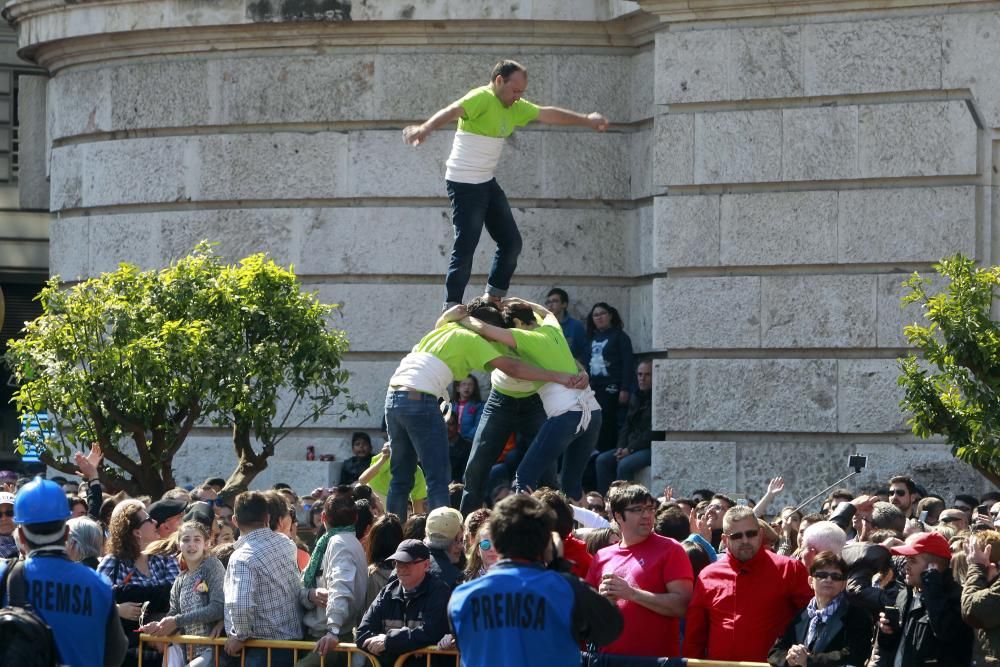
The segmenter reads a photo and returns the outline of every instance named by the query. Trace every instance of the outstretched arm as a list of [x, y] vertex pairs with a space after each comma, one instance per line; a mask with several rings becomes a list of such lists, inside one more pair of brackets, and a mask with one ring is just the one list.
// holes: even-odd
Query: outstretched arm
[[472, 316], [469, 316], [459, 321], [461, 325], [476, 333], [482, 337], [492, 341], [498, 342], [513, 349], [517, 349], [517, 342], [510, 330], [486, 323]]
[[560, 125], [570, 125], [588, 127], [597, 131], [605, 131], [609, 125], [608, 119], [600, 113], [594, 112], [586, 115], [565, 109], [547, 106], [539, 108], [539, 114], [537, 120], [542, 123]]
[[543, 306], [517, 297], [508, 297], [503, 300], [505, 304], [520, 304], [528, 307], [532, 309], [534, 313], [543, 319], [543, 323], [548, 325], [561, 327], [561, 324], [554, 314]]
[[497, 357], [490, 362], [491, 366], [504, 372], [516, 378], [531, 381], [554, 382], [570, 388], [583, 388], [579, 386], [581, 381], [580, 376], [546, 370], [510, 357]]
[[410, 145], [417, 146], [421, 144], [431, 133], [441, 127], [457, 120], [463, 116], [464, 112], [463, 108], [456, 102], [440, 110], [433, 115], [426, 121], [420, 125], [414, 125], [408, 126], [403, 129], [403, 138], [404, 142]]

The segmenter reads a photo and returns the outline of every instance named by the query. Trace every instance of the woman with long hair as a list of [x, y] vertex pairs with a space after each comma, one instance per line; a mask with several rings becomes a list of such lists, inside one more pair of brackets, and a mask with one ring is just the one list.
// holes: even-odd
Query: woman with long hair
[[[171, 588], [179, 573], [178, 561], [167, 555], [149, 555], [145, 550], [158, 539], [156, 524], [140, 502], [127, 502], [112, 513], [105, 555], [97, 570], [111, 581], [121, 621], [129, 641], [129, 647], [123, 666], [138, 665], [138, 628], [143, 622], [162, 615], [168, 611]], [[159, 653], [148, 651], [143, 660], [159, 660]]]
[[481, 509], [470, 514], [465, 520], [466, 534], [468, 547], [464, 581], [470, 581], [484, 575], [499, 559], [499, 555], [493, 545], [488, 523], [491, 512], [485, 509]]
[[[631, 340], [623, 330], [623, 322], [618, 311], [605, 302], [598, 302], [591, 309], [586, 320], [586, 329], [589, 342], [583, 362], [590, 377], [590, 385], [601, 408], [603, 418], [595, 452], [599, 453], [613, 449], [617, 444], [619, 407], [624, 415], [630, 396], [636, 382], [635, 367]], [[596, 480], [592, 478], [594, 465], [592, 458], [585, 477], [589, 485], [585, 488], [594, 488]]]
[[[225, 570], [221, 562], [209, 554], [210, 533], [204, 525], [197, 521], [188, 521], [181, 526], [177, 533], [183, 570], [174, 582], [171, 590], [169, 614], [159, 621], [143, 625], [139, 631], [156, 636], [167, 637], [180, 631], [184, 634], [208, 637], [217, 637], [221, 631], [224, 606], [224, 596], [223, 589]], [[188, 667], [206, 667], [212, 663], [213, 651], [211, 647], [173, 645], [169, 650], [180, 657]]]
[[396, 514], [388, 513], [378, 518], [372, 525], [364, 541], [365, 552], [369, 565], [365, 609], [369, 608], [381, 590], [385, 586], [393, 572], [394, 563], [388, 560], [403, 539], [403, 526]]

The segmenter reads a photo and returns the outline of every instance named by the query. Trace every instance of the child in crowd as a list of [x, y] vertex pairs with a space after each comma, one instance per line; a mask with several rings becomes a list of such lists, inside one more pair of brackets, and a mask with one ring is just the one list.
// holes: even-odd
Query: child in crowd
[[341, 471], [340, 485], [350, 485], [357, 481], [362, 472], [369, 468], [372, 462], [372, 444], [370, 436], [364, 432], [354, 432], [352, 436], [352, 457], [344, 461]]
[[460, 435], [471, 442], [475, 435], [482, 412], [483, 406], [478, 380], [471, 374], [456, 384], [457, 388], [453, 388], [453, 394], [452, 409], [458, 421]]
[[[198, 521], [187, 521], [179, 529], [177, 537], [180, 548], [181, 572], [171, 588], [169, 613], [162, 620], [144, 625], [139, 629], [146, 634], [165, 637], [179, 632], [183, 634], [216, 637], [221, 633], [224, 607], [223, 585], [225, 576], [224, 566], [216, 557], [207, 554], [209, 543], [209, 531]], [[172, 645], [170, 649], [169, 664], [191, 667], [206, 667], [214, 663], [212, 648], [194, 645], [188, 646]]]

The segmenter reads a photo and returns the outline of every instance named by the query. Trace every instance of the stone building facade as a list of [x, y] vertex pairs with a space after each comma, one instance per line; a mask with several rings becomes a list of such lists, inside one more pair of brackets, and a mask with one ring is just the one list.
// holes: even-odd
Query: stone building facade
[[[327, 481], [330, 464], [303, 462], [306, 443], [345, 457], [343, 438], [354, 427], [377, 430], [385, 385], [398, 359], [437, 316], [451, 233], [442, 177], [451, 133], [441, 130], [417, 150], [402, 145], [399, 131], [485, 81], [494, 61], [509, 56], [528, 65], [530, 100], [609, 115], [614, 125], [606, 134], [531, 125], [509, 141], [497, 176], [511, 198], [525, 241], [514, 289], [538, 298], [553, 284], [569, 290], [578, 315], [597, 299], [619, 306], [637, 350], [655, 357], [655, 427], [666, 434], [654, 447], [653, 485], [669, 480], [683, 492], [701, 485], [759, 496], [769, 476], [784, 474], [794, 499], [845, 473], [848, 453], [869, 454], [866, 482], [906, 469], [935, 489], [980, 488], [984, 482], [938, 443], [918, 442], [906, 429], [893, 361], [905, 348], [901, 326], [918, 315], [899, 308], [900, 281], [956, 250], [995, 263], [996, 168], [1000, 106], [1000, 3], [915, 0], [520, 0], [161, 0], [90, 2], [11, 0], [4, 11], [19, 32], [21, 55], [48, 71], [44, 161], [52, 215], [50, 270], [69, 280], [95, 275], [126, 259], [145, 267], [162, 266], [208, 237], [233, 259], [263, 249], [295, 269], [324, 300], [342, 303], [354, 393], [370, 402], [372, 415], [328, 420], [290, 439], [260, 482], [295, 478], [303, 487]], [[225, 433], [201, 430], [176, 461], [181, 480], [228, 471], [232, 455]], [[471, 288], [482, 284], [491, 248], [482, 243]]]

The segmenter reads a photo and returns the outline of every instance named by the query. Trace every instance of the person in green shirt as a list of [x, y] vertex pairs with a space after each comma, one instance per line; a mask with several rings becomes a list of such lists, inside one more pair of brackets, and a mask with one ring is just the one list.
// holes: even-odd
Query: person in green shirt
[[[545, 470], [562, 458], [560, 481], [563, 491], [575, 501], [583, 498], [582, 478], [584, 470], [596, 444], [601, 425], [601, 410], [589, 387], [576, 389], [546, 383], [537, 390], [545, 409], [547, 418], [518, 466], [514, 480], [514, 491], [534, 491]], [[575, 371], [578, 367], [557, 318], [543, 306], [518, 299], [504, 299], [502, 315], [505, 327], [500, 327], [487, 323], [472, 315], [458, 322], [486, 338], [515, 350], [525, 360], [550, 370], [568, 372]]]
[[[383, 446], [381, 452], [372, 458], [370, 466], [358, 477], [358, 482], [369, 485], [372, 490], [384, 499], [386, 498], [391, 481], [390, 466], [386, 464], [391, 460], [391, 443], [387, 441]], [[413, 487], [409, 496], [414, 514], [426, 514], [426, 504], [427, 492], [426, 481], [422, 470], [418, 464], [415, 471]]]
[[497, 245], [486, 288], [486, 295], [497, 301], [507, 293], [522, 245], [522, 241], [505, 194], [495, 179], [495, 171], [506, 139], [516, 128], [537, 120], [546, 124], [583, 126], [599, 131], [607, 130], [608, 119], [598, 113], [582, 114], [553, 106], [538, 106], [522, 98], [528, 83], [526, 67], [512, 60], [503, 60], [494, 65], [489, 85], [475, 88], [458, 100], [438, 111], [422, 124], [403, 128], [403, 139], [408, 145], [419, 146], [436, 129], [458, 120], [458, 127], [446, 166], [446, 187], [451, 204], [455, 237], [446, 277], [445, 309], [463, 303], [465, 290], [471, 274], [473, 257], [484, 226]]
[[391, 479], [387, 495], [387, 509], [405, 521], [409, 495], [413, 486], [418, 457], [423, 469], [427, 486], [427, 512], [449, 505], [450, 463], [446, 424], [439, 409], [439, 403], [450, 410], [447, 391], [455, 378], [465, 377], [473, 370], [499, 369], [516, 378], [561, 384], [569, 388], [587, 383], [587, 374], [547, 370], [505, 354], [504, 348], [451, 321], [456, 312], [472, 313], [484, 321], [502, 325], [500, 312], [485, 299], [474, 299], [467, 308], [458, 307], [443, 314], [432, 331], [425, 335], [400, 363], [390, 381], [385, 404], [385, 414], [392, 455], [390, 459]]

